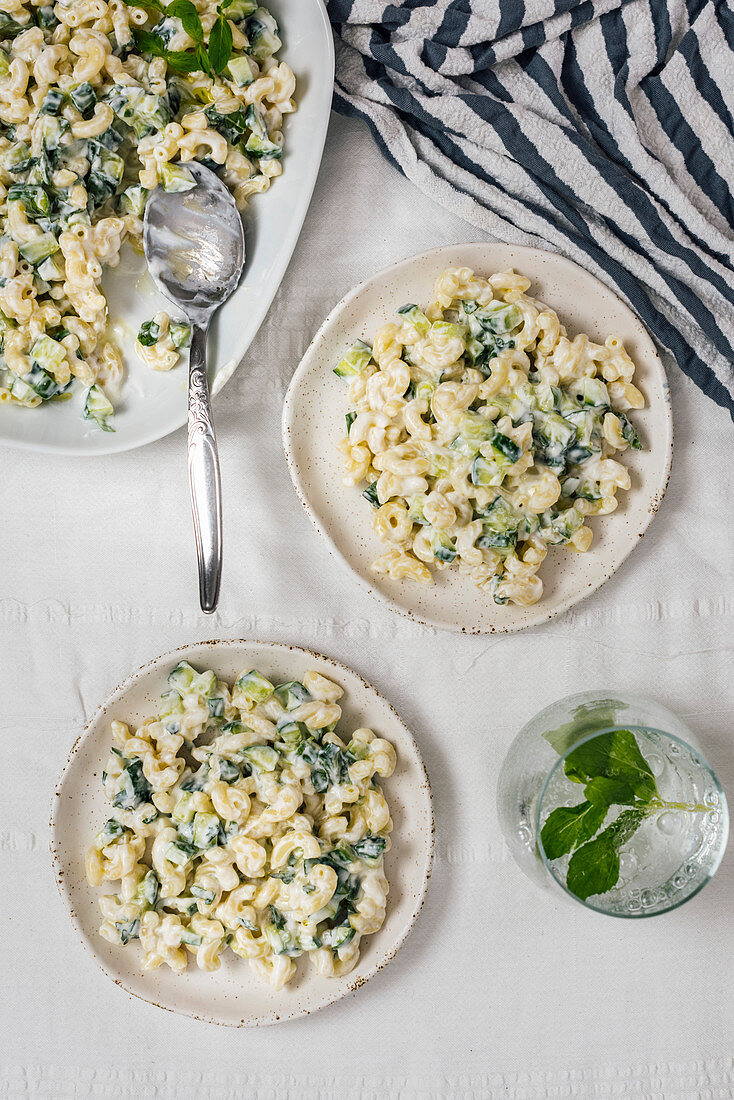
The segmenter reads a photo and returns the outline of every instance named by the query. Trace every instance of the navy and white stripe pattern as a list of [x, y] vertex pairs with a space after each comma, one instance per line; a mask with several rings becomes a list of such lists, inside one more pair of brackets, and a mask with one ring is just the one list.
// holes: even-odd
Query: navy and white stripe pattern
[[734, 413], [734, 9], [722, 0], [542, 0], [327, 0], [337, 39], [336, 108], [367, 120], [384, 154], [425, 193], [499, 240], [560, 251], [613, 287], [636, 311], [654, 337], [708, 396]]

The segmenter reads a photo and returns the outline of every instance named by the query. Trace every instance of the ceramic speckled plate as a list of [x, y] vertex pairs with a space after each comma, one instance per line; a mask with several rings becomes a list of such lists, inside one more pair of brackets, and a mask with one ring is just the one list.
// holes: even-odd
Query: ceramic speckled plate
[[[297, 647], [244, 641], [215, 641], [190, 645], [151, 661], [123, 682], [93, 716], [73, 748], [54, 796], [51, 821], [51, 851], [58, 888], [81, 940], [110, 979], [130, 993], [160, 1007], [202, 1020], [233, 1026], [266, 1025], [298, 1017], [324, 1007], [357, 990], [395, 955], [414, 923], [423, 903], [432, 867], [433, 819], [429, 781], [413, 738], [392, 707], [356, 673], [337, 662]], [[101, 918], [96, 900], [102, 891], [87, 884], [84, 870], [85, 851], [110, 812], [102, 788], [101, 773], [110, 748], [109, 722], [114, 718], [136, 724], [155, 711], [169, 671], [182, 659], [199, 668], [212, 668], [230, 684], [243, 669], [255, 667], [278, 680], [294, 679], [314, 668], [346, 689], [341, 702], [345, 730], [368, 726], [395, 745], [398, 760], [396, 771], [383, 787], [393, 818], [392, 848], [385, 860], [390, 887], [386, 921], [378, 933], [365, 937], [358, 965], [348, 976], [332, 979], [319, 977], [303, 958], [299, 961], [297, 977], [279, 992], [257, 980], [247, 963], [228, 951], [218, 972], [204, 973], [192, 961], [180, 977], [165, 967], [144, 973], [138, 943], [123, 948], [108, 943], [97, 933]]]
[[[667, 377], [653, 343], [637, 316], [597, 279], [560, 255], [528, 248], [478, 243], [439, 248], [397, 263], [356, 287], [330, 313], [297, 368], [285, 399], [283, 419], [284, 445], [294, 487], [309, 517], [335, 556], [348, 566], [362, 585], [394, 610], [436, 627], [476, 634], [512, 631], [544, 621], [586, 597], [608, 579], [635, 547], [646, 530], [665, 492], [672, 459], [672, 417]], [[348, 387], [332, 372], [335, 364], [357, 337], [371, 343], [374, 332], [406, 302], [428, 303], [436, 277], [447, 268], [465, 265], [482, 275], [513, 268], [533, 280], [529, 293], [555, 309], [571, 337], [581, 331], [600, 343], [611, 333], [622, 338], [637, 367], [634, 381], [644, 393], [648, 407], [632, 414], [645, 449], [639, 452], [627, 450], [622, 458], [633, 476], [630, 492], [619, 492], [619, 508], [613, 515], [590, 519], [595, 538], [590, 551], [583, 555], [552, 547], [540, 571], [545, 587], [540, 602], [528, 608], [497, 604], [453, 569], [434, 574], [437, 583], [431, 586], [375, 575], [369, 565], [385, 548], [371, 528], [372, 509], [361, 499], [361, 489], [342, 485], [342, 457], [335, 444], [343, 438]]]

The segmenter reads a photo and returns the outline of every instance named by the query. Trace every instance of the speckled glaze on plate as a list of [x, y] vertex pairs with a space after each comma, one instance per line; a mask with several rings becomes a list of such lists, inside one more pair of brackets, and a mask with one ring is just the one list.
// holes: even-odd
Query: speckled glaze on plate
[[[649, 334], [633, 312], [593, 276], [556, 253], [499, 244], [474, 243], [439, 248], [399, 262], [354, 288], [331, 312], [313, 340], [294, 375], [286, 395], [283, 414], [283, 441], [293, 484], [307, 514], [336, 557], [349, 567], [361, 584], [392, 609], [430, 626], [473, 634], [507, 632], [538, 624], [571, 607], [603, 584], [634, 549], [654, 516], [667, 486], [672, 458], [673, 434], [669, 389], [664, 369]], [[428, 303], [436, 277], [448, 268], [467, 265], [483, 276], [512, 267], [533, 280], [529, 293], [555, 309], [571, 337], [581, 331], [600, 343], [609, 335], [621, 336], [637, 368], [634, 380], [646, 397], [647, 407], [632, 414], [645, 450], [623, 452], [632, 477], [632, 489], [618, 494], [619, 508], [613, 515], [590, 519], [595, 539], [585, 555], [551, 547], [539, 573], [544, 583], [544, 595], [533, 607], [501, 606], [453, 569], [434, 573], [436, 584], [429, 586], [373, 574], [369, 564], [386, 549], [372, 529], [372, 509], [361, 497], [361, 488], [342, 485], [342, 457], [335, 444], [344, 437], [344, 416], [347, 409], [347, 385], [333, 373], [333, 367], [357, 337], [371, 343], [375, 330], [407, 302]]]
[[[413, 926], [423, 904], [432, 868], [434, 832], [430, 785], [415, 742], [391, 705], [356, 673], [336, 661], [298, 647], [240, 640], [203, 642], [186, 646], [154, 659], [127, 678], [97, 710], [74, 745], [54, 796], [51, 817], [51, 852], [57, 884], [78, 935], [106, 975], [127, 992], [162, 1008], [209, 1022], [238, 1027], [267, 1025], [296, 1018], [324, 1007], [352, 993], [390, 961]], [[364, 938], [358, 965], [348, 976], [331, 979], [318, 976], [305, 958], [299, 961], [297, 977], [279, 992], [258, 981], [246, 961], [226, 951], [219, 971], [207, 973], [198, 969], [192, 959], [185, 973], [177, 976], [166, 967], [144, 973], [139, 946], [134, 940], [126, 949], [109, 943], [97, 933], [101, 918], [97, 902], [102, 889], [88, 886], [84, 870], [85, 851], [110, 812], [102, 787], [101, 773], [110, 748], [109, 722], [114, 718], [135, 724], [154, 713], [168, 673], [182, 659], [198, 668], [213, 668], [222, 679], [231, 683], [242, 670], [256, 667], [277, 679], [293, 679], [314, 668], [343, 686], [344, 729], [368, 726], [395, 744], [398, 762], [395, 773], [383, 786], [393, 816], [392, 848], [384, 860], [390, 887], [386, 919], [380, 931]]]

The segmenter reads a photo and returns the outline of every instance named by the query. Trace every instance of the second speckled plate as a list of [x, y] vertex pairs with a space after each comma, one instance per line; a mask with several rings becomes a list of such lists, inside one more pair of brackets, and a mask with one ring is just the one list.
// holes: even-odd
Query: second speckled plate
[[[284, 445], [293, 483], [305, 510], [334, 555], [352, 571], [358, 581], [392, 609], [427, 624], [446, 629], [478, 634], [513, 631], [542, 622], [572, 606], [603, 584], [633, 550], [648, 527], [666, 489], [672, 458], [672, 419], [668, 383], [653, 342], [635, 313], [593, 276], [558, 254], [500, 244], [475, 243], [440, 248], [399, 262], [356, 287], [330, 313], [297, 368], [286, 396], [283, 419]], [[620, 493], [618, 512], [591, 520], [595, 541], [585, 555], [552, 547], [540, 571], [545, 590], [539, 602], [529, 607], [499, 604], [452, 568], [435, 575], [436, 583], [430, 586], [374, 574], [369, 564], [386, 549], [372, 529], [371, 509], [361, 498], [361, 488], [342, 485], [342, 456], [335, 446], [343, 436], [347, 397], [345, 384], [333, 374], [333, 367], [358, 337], [370, 343], [376, 330], [406, 302], [428, 303], [436, 277], [448, 268], [467, 265], [483, 276], [512, 268], [533, 280], [529, 293], [555, 309], [572, 338], [578, 331], [601, 343], [610, 333], [621, 338], [637, 367], [634, 380], [646, 397], [647, 407], [633, 413], [645, 449], [625, 452], [623, 460], [632, 475], [632, 489]]]

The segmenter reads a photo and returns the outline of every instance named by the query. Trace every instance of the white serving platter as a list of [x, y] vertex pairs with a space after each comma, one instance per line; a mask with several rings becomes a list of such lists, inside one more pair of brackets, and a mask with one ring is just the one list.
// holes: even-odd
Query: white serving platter
[[[490, 243], [471, 243], [439, 248], [394, 264], [356, 287], [329, 314], [296, 370], [286, 395], [283, 416], [283, 441], [293, 484], [307, 514], [335, 557], [350, 569], [359, 583], [391, 609], [426, 624], [455, 631], [478, 634], [513, 631], [545, 621], [589, 595], [608, 579], [640, 542], [664, 494], [671, 468], [673, 437], [669, 389], [664, 369], [650, 336], [636, 315], [596, 278], [562, 256], [541, 250]], [[347, 387], [332, 371], [345, 351], [358, 337], [370, 343], [378, 326], [393, 319], [398, 308], [408, 302], [428, 303], [436, 277], [448, 268], [467, 265], [483, 276], [512, 268], [533, 280], [529, 293], [554, 308], [571, 336], [581, 331], [602, 344], [607, 335], [620, 336], [637, 367], [634, 380], [646, 397], [647, 407], [632, 414], [643, 444], [643, 451], [626, 450], [622, 459], [632, 475], [632, 489], [618, 494], [619, 510], [608, 516], [590, 518], [595, 537], [589, 552], [577, 554], [552, 546], [540, 570], [545, 590], [539, 602], [529, 607], [499, 604], [452, 568], [435, 575], [435, 585], [424, 585], [374, 574], [369, 566], [385, 549], [372, 527], [372, 508], [361, 498], [361, 487], [343, 486], [342, 456], [336, 445], [344, 436], [344, 417], [347, 410]]]
[[[243, 641], [212, 641], [187, 646], [152, 660], [125, 680], [95, 713], [73, 747], [53, 799], [51, 819], [51, 851], [57, 884], [76, 933], [106, 975], [126, 992], [165, 1009], [210, 1022], [237, 1027], [267, 1025], [305, 1015], [353, 993], [390, 961], [415, 923], [424, 900], [432, 868], [434, 829], [429, 781], [413, 737], [390, 704], [358, 674], [331, 659], [294, 646]], [[365, 725], [394, 744], [397, 755], [396, 771], [382, 784], [393, 818], [392, 847], [384, 859], [390, 887], [386, 919], [379, 932], [363, 938], [359, 962], [351, 974], [338, 978], [319, 977], [306, 958], [298, 960], [298, 976], [279, 992], [258, 981], [246, 961], [226, 951], [219, 970], [209, 973], [199, 970], [192, 960], [184, 974], [177, 975], [164, 966], [154, 971], [142, 971], [139, 945], [134, 941], [124, 948], [110, 943], [98, 934], [101, 918], [97, 900], [102, 890], [88, 886], [84, 867], [86, 850], [111, 810], [102, 788], [101, 774], [111, 745], [110, 722], [115, 718], [135, 725], [155, 712], [169, 672], [183, 659], [198, 669], [214, 669], [220, 678], [231, 683], [245, 669], [256, 668], [279, 681], [297, 678], [312, 668], [343, 686], [341, 728], [351, 731]]]
[[[280, 25], [284, 44], [278, 56], [294, 70], [297, 82], [296, 94], [297, 110], [285, 120], [284, 171], [267, 192], [253, 196], [244, 217], [247, 257], [242, 283], [212, 322], [209, 345], [209, 375], [213, 393], [218, 393], [242, 361], [267, 312], [285, 272], [302, 228], [319, 169], [329, 118], [333, 90], [334, 60], [333, 38], [322, 0], [267, 0]], [[51, 402], [31, 410], [9, 403], [0, 404], [0, 443], [28, 449], [76, 455], [101, 455], [137, 448], [165, 436], [187, 422], [187, 373], [185, 357], [170, 373], [157, 373], [138, 360], [133, 345], [141, 322], [159, 310], [170, 307], [151, 281], [143, 258], [126, 245], [119, 267], [106, 270], [102, 285], [109, 302], [110, 332], [124, 354], [126, 375], [119, 401], [115, 401], [114, 433], [103, 432], [82, 418], [84, 387], [76, 386], [70, 402]]]

